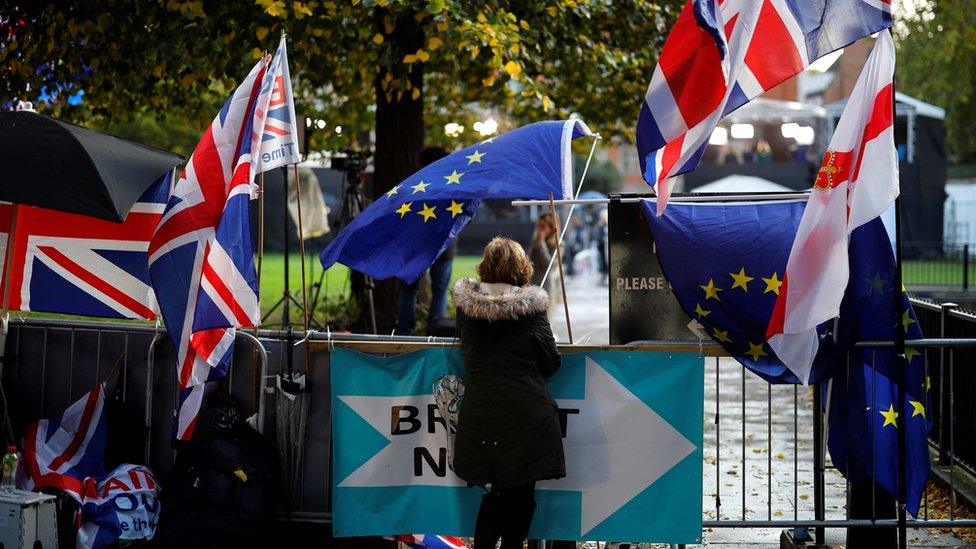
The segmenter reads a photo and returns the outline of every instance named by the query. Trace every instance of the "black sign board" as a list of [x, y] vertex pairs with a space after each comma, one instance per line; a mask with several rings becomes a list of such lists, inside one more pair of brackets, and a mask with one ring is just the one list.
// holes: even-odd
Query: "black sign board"
[[683, 311], [673, 294], [658, 261], [650, 232], [641, 217], [639, 204], [611, 200], [608, 213], [609, 228], [610, 344], [622, 344], [643, 340], [698, 340], [697, 336], [687, 327], [691, 320]]

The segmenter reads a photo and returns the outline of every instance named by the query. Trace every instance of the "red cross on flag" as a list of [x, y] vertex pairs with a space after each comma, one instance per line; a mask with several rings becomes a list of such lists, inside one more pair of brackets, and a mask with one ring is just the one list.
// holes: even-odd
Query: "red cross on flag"
[[853, 230], [881, 215], [893, 203], [899, 192], [897, 157], [894, 140], [893, 115], [893, 75], [895, 63], [894, 46], [889, 32], [881, 32], [853, 90], [832, 137], [792, 246], [783, 282], [767, 332], [767, 339], [779, 358], [805, 383], [818, 348], [816, 326], [838, 316], [841, 302], [849, 280], [848, 237]]

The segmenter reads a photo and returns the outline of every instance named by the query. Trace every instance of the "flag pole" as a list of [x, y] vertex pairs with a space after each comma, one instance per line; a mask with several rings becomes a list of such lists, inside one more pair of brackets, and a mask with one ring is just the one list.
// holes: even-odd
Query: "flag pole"
[[[262, 171], [258, 176], [258, 186], [257, 190], [258, 196], [258, 229], [257, 227], [258, 239], [257, 274], [258, 295], [260, 296], [260, 286], [262, 275], [262, 271], [264, 252], [265, 224], [264, 207], [264, 172]], [[256, 335], [261, 322], [260, 312], [257, 324], [254, 327]]]
[[[894, 202], [895, 220], [895, 252], [894, 309], [896, 316], [895, 345], [895, 361], [897, 373], [896, 377], [898, 385], [898, 413], [902, 421], [896, 425], [898, 438], [898, 488], [897, 492], [898, 506], [898, 547], [907, 548], [907, 427], [908, 416], [905, 412], [907, 395], [905, 369], [907, 365], [905, 350], [906, 328], [903, 318], [907, 310], [904, 305], [903, 256], [903, 244], [901, 214], [901, 194], [899, 181], [899, 193]], [[895, 82], [892, 78], [892, 138], [894, 142], [897, 117]]]
[[568, 336], [570, 344], [574, 344], [574, 339], [572, 333], [565, 282], [565, 278], [563, 274], [563, 265], [561, 247], [558, 212], [556, 210], [554, 202], [554, 193], [549, 192], [550, 207], [553, 219], [553, 226], [556, 233], [556, 252], [555, 256], [557, 261], [560, 278], [560, 283], [567, 327]]

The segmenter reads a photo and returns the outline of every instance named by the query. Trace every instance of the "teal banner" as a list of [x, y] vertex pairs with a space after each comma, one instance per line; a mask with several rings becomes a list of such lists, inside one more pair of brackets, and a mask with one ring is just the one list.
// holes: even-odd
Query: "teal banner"
[[[537, 483], [537, 507], [530, 538], [570, 540], [615, 540], [635, 542], [700, 543], [702, 524], [703, 360], [698, 354], [606, 351], [563, 355], [561, 369], [549, 382], [563, 422], [567, 475], [564, 479]], [[333, 426], [333, 524], [335, 536], [389, 535], [415, 533], [471, 536], [483, 489], [468, 487], [448, 469], [445, 426], [432, 396], [433, 381], [447, 373], [464, 376], [463, 360], [458, 349], [427, 349], [391, 357], [379, 357], [337, 348], [331, 359]]]

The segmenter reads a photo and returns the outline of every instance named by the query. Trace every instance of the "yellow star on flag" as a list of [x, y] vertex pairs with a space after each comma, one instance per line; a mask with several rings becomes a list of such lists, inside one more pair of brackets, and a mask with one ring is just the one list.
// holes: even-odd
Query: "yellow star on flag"
[[445, 209], [452, 213], [452, 219], [464, 212], [463, 211], [463, 203], [458, 203], [452, 200], [450, 206]]
[[906, 309], [903, 313], [902, 323], [906, 331], [910, 325], [916, 323], [916, 320], [910, 316], [909, 311]]
[[909, 365], [911, 363], [914, 357], [921, 356], [921, 353], [914, 347], [909, 346], [905, 348], [905, 353], [906, 361]]
[[396, 211], [396, 213], [400, 213], [401, 220], [405, 215], [411, 211], [411, 207], [412, 203], [403, 203]]
[[899, 413], [895, 411], [891, 403], [887, 411], [883, 411], [879, 410], [879, 412], [884, 418], [884, 422], [882, 428], [890, 424], [897, 428], [897, 424], [896, 420], [898, 417]]
[[426, 188], [431, 184], [425, 183], [422, 179], [417, 185], [410, 186], [413, 190], [412, 194], [419, 192], [426, 192]]
[[772, 292], [778, 295], [783, 282], [777, 278], [777, 272], [774, 272], [770, 278], [761, 278], [766, 283], [766, 287], [763, 293], [767, 293]]
[[729, 273], [733, 280], [733, 284], [731, 288], [732, 289], [739, 287], [743, 289], [743, 291], [748, 291], [747, 283], [751, 281], [755, 278], [747, 276], [745, 272], [743, 266], [738, 273]]
[[397, 195], [398, 190], [401, 185], [397, 185], [392, 188], [386, 193], [385, 193], [387, 197], [391, 199], [396, 195]]
[[714, 285], [713, 279], [709, 279], [708, 285], [699, 285], [705, 292], [705, 298], [706, 302], [709, 298], [713, 298], [719, 300], [718, 292], [723, 290]]
[[710, 313], [711, 311], [703, 309], [700, 304], [696, 304], [696, 306], [695, 311], [698, 316], [702, 318], [707, 317]]
[[454, 169], [450, 175], [444, 176], [446, 180], [446, 184], [460, 184], [460, 180], [464, 173], [462, 172], [460, 173], [455, 170]]
[[475, 149], [475, 152], [470, 155], [465, 156], [468, 160], [468, 165], [475, 163], [482, 163], [482, 157], [485, 156], [485, 153], [482, 153]]
[[924, 406], [921, 402], [917, 401], [909, 401], [909, 403], [913, 408], [912, 414], [911, 418], [920, 415], [925, 419], [925, 411]]
[[764, 351], [762, 343], [758, 344], [753, 344], [752, 342], [748, 342], [749, 346], [749, 351], [744, 354], [752, 357], [753, 361], [758, 361], [761, 356], [769, 356]]
[[417, 212], [419, 216], [420, 215], [424, 217], [424, 223], [425, 223], [432, 218], [436, 219], [435, 210], [436, 206], [431, 207], [424, 203], [421, 211]]
[[728, 335], [728, 331], [724, 331], [717, 328], [713, 329], [713, 337], [718, 341], [726, 343], [731, 343], [731, 340]]

